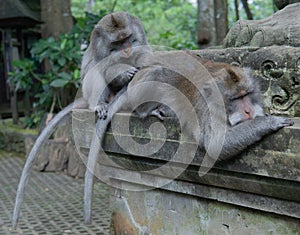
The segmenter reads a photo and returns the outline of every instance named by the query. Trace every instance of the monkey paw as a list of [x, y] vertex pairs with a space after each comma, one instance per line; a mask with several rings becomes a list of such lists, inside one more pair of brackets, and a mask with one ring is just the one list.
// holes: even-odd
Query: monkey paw
[[283, 127], [291, 126], [295, 123], [290, 119], [285, 117], [275, 116], [266, 116], [271, 119], [271, 126], [273, 130], [277, 130]]
[[135, 74], [139, 71], [138, 68], [132, 67], [131, 68], [124, 72], [122, 76], [130, 80], [134, 77]]
[[158, 108], [156, 109], [155, 109], [152, 111], [151, 111], [150, 115], [154, 116], [158, 118], [162, 121], [165, 119], [165, 115], [163, 111]]
[[105, 120], [107, 116], [108, 108], [108, 104], [104, 103], [102, 103], [98, 104], [95, 108], [95, 112], [97, 112], [98, 118], [101, 119]]
[[162, 121], [167, 117], [174, 117], [176, 116], [174, 112], [171, 109], [164, 105], [161, 105], [159, 106], [155, 109], [151, 111], [150, 115], [154, 116], [158, 118]]

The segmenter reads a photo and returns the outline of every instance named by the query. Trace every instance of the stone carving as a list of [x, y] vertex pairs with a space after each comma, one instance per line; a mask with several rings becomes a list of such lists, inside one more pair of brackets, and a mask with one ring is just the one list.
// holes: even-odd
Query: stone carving
[[299, 31], [300, 25], [300, 3], [296, 3], [287, 6], [283, 9], [277, 12], [271, 16], [265, 19], [259, 20], [240, 20], [231, 28], [224, 41], [224, 47], [237, 47], [246, 46], [261, 47], [275, 45], [279, 45], [300, 46], [300, 35]]
[[264, 47], [260, 48], [256, 47], [231, 48], [223, 49], [211, 49], [196, 51], [193, 52], [204, 58], [222, 62], [226, 62], [232, 64], [245, 67], [249, 67], [253, 70], [255, 75], [260, 82], [262, 89], [261, 89], [264, 96], [264, 105], [266, 108], [268, 113], [288, 116], [293, 117], [300, 117], [300, 47], [278, 46], [271, 46], [269, 47]]
[[264, 99], [265, 103], [271, 114], [282, 114], [292, 116], [296, 116], [296, 110], [297, 102], [299, 102], [300, 80], [300, 72], [295, 69], [288, 69], [285, 67], [279, 67], [275, 61], [271, 60], [267, 60], [262, 63], [261, 68], [261, 73], [263, 77], [268, 83], [268, 87], [264, 94]]

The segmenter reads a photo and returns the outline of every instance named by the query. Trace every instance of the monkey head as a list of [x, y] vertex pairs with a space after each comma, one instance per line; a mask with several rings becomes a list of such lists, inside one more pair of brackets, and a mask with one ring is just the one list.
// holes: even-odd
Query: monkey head
[[104, 58], [114, 53], [122, 51], [122, 56], [126, 57], [130, 56], [132, 52], [132, 48], [137, 46], [148, 45], [144, 30], [141, 23], [139, 19], [133, 16], [126, 12], [115, 12], [110, 14], [103, 17], [98, 23], [95, 27], [91, 35], [91, 39], [90, 40], [92, 49], [93, 56], [95, 61], [99, 61]]
[[233, 126], [247, 120], [253, 119], [258, 116], [263, 116], [265, 115], [262, 108], [261, 100], [262, 100], [259, 86], [251, 76], [251, 71], [247, 68], [242, 68], [235, 66], [225, 65], [224, 63], [224, 67], [218, 71], [219, 75], [217, 80], [218, 86], [222, 93], [224, 98], [224, 102], [226, 107], [228, 120], [230, 125]]

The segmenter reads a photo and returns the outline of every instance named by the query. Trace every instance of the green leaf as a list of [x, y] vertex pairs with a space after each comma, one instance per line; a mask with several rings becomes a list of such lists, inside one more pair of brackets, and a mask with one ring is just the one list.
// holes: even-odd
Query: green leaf
[[60, 57], [58, 60], [58, 64], [63, 67], [66, 63], [66, 59], [64, 57]]
[[58, 75], [61, 79], [66, 80], [68, 81], [72, 79], [72, 78], [71, 74], [64, 72], [60, 72]]
[[57, 79], [53, 81], [50, 83], [50, 86], [58, 88], [61, 88], [65, 86], [68, 82], [67, 80], [61, 79]]
[[76, 79], [78, 79], [80, 77], [80, 73], [79, 69], [75, 69], [73, 74], [73, 78]]
[[68, 39], [64, 38], [61, 43], [61, 49], [64, 50], [67, 42], [67, 40]]

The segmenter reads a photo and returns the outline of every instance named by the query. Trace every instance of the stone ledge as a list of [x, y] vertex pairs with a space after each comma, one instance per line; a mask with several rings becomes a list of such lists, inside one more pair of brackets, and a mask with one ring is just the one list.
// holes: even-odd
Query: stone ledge
[[[209, 173], [202, 177], [198, 176], [198, 170], [202, 160], [203, 152], [198, 151], [190, 166], [186, 167], [184, 162], [176, 161], [173, 166], [184, 172], [178, 178], [164, 189], [174, 192], [216, 200], [232, 204], [293, 217], [300, 219], [300, 157], [299, 153], [300, 139], [300, 119], [294, 119], [295, 126], [284, 128], [275, 133], [268, 136], [257, 144], [249, 148], [241, 154], [227, 161], [217, 163]], [[102, 159], [99, 163], [103, 166], [99, 172], [114, 172], [110, 179], [117, 181], [121, 184], [137, 184], [137, 182], [127, 182], [126, 175], [135, 174], [138, 179], [145, 178], [145, 183], [137, 186], [141, 188], [147, 186], [147, 179], [155, 183], [172, 176], [173, 172], [164, 171], [151, 174], [148, 170], [158, 168], [169, 161], [174, 162], [172, 157], [178, 146], [178, 126], [172, 118], [163, 122], [168, 132], [167, 139], [162, 148], [155, 154], [145, 157], [129, 154], [133, 149], [124, 150], [119, 146], [114, 137], [111, 128], [107, 131], [104, 142], [104, 148], [110, 158], [120, 167], [112, 167], [111, 163]], [[149, 141], [148, 127], [158, 119], [153, 117], [142, 120], [131, 116], [130, 135], [124, 133], [116, 127], [114, 135], [119, 136], [124, 142], [132, 138], [139, 143], [145, 143]], [[89, 143], [93, 132], [92, 123], [81, 124], [86, 128], [76, 131], [83, 135], [77, 144], [82, 154], [87, 157]], [[82, 111], [75, 112], [76, 119], [87, 120], [94, 118], [93, 113]], [[119, 113], [114, 117], [121, 126], [127, 113]], [[191, 144], [188, 140], [185, 144]], [[185, 185], [181, 187], [175, 185]], [[161, 141], [158, 137], [157, 141]]]

